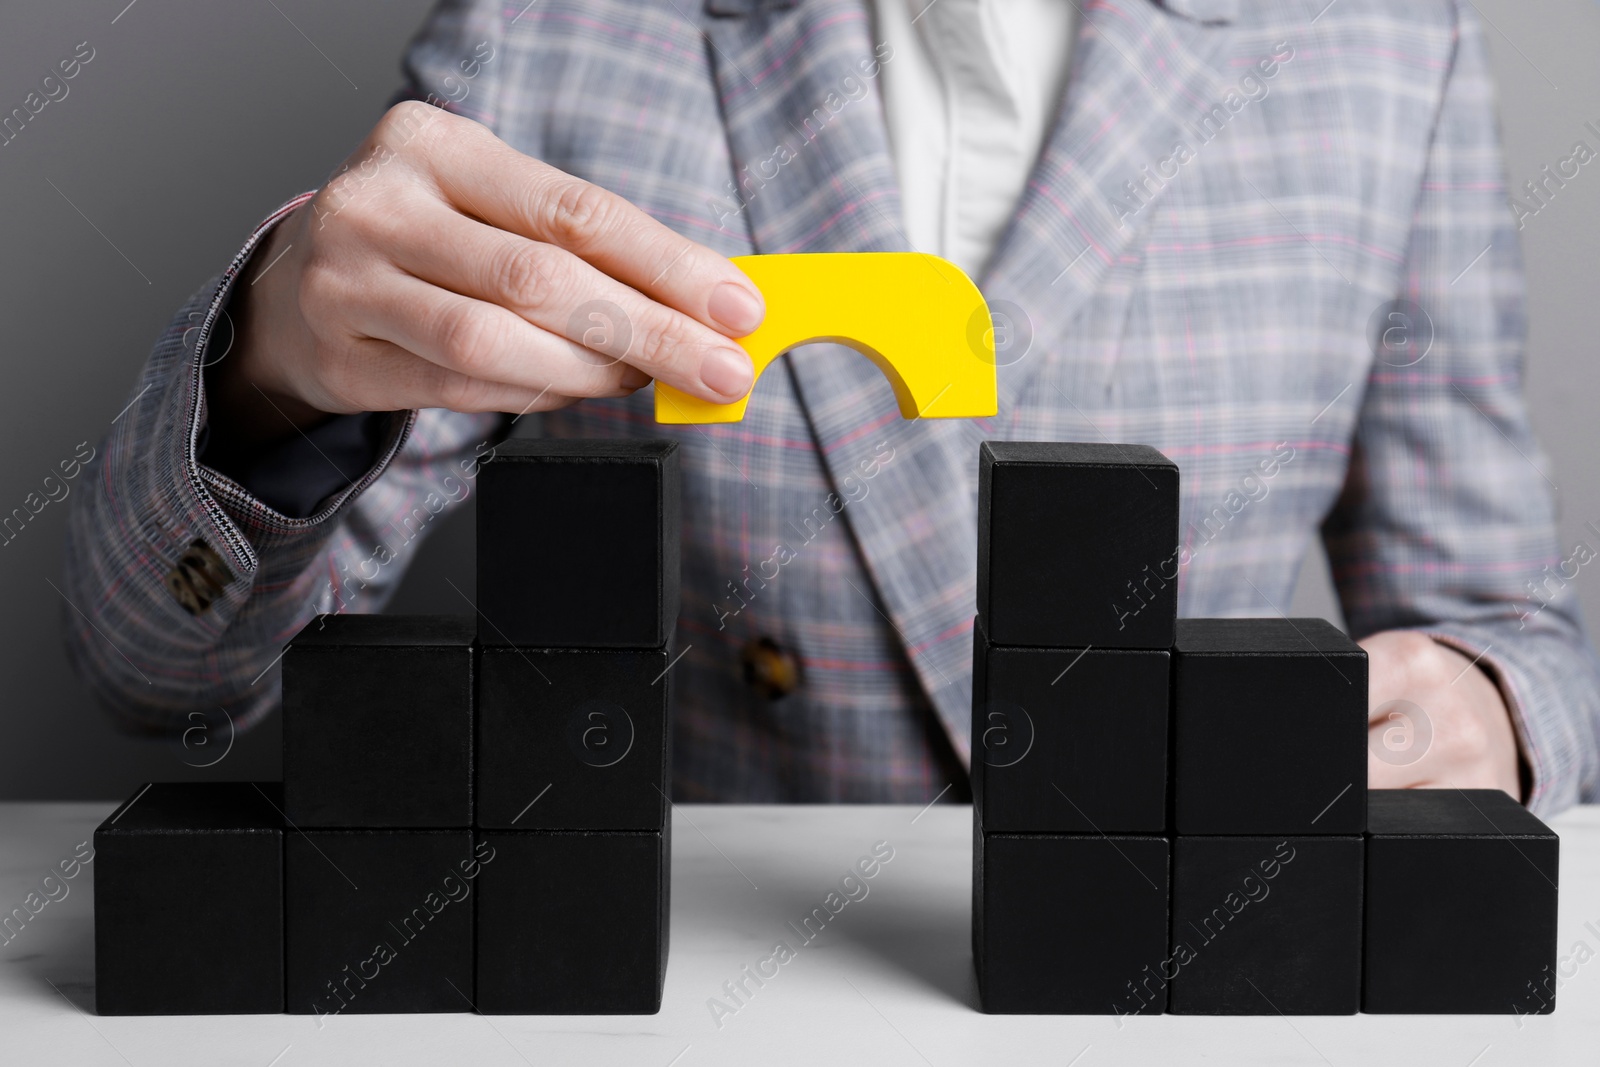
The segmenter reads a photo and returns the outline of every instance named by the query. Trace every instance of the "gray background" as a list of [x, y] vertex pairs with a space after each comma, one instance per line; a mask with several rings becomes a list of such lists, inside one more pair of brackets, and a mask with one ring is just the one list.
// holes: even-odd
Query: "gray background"
[[[98, 446], [156, 335], [188, 293], [225, 264], [252, 224], [289, 194], [321, 183], [377, 118], [398, 82], [397, 59], [430, 0], [135, 0], [53, 0], [0, 10], [0, 113], [9, 113], [53, 66], [86, 39], [97, 55], [0, 155], [0, 317], [8, 342], [9, 383], [0, 400], [0, 514], [8, 514], [85, 440]], [[59, 573], [66, 504], [51, 503], [0, 555], [0, 798], [116, 798], [148, 779], [278, 777], [278, 719], [237, 740], [225, 760], [207, 772], [188, 766], [211, 756], [117, 736], [71, 675], [57, 637], [62, 600], [48, 582]], [[1554, 463], [1549, 476], [1561, 487], [1564, 552], [1580, 539], [1600, 548], [1583, 523], [1600, 521], [1600, 439], [1594, 400], [1600, 381], [1600, 298], [1593, 271], [1600, 234], [1600, 169], [1590, 165], [1525, 227], [1531, 318], [1529, 389], [1536, 426]], [[1582, 123], [1600, 119], [1600, 8], [1590, 0], [1545, 0], [1531, 19], [1527, 0], [1481, 0], [1500, 89], [1508, 172], [1514, 189], [1583, 140], [1600, 149]], [[422, 551], [394, 609], [458, 612], [461, 600], [445, 581], [472, 588], [472, 521], [465, 515], [443, 524]], [[1313, 558], [1302, 577], [1294, 612], [1338, 618], [1322, 558]], [[1589, 617], [1600, 620], [1600, 581], [1589, 567], [1577, 578]]]

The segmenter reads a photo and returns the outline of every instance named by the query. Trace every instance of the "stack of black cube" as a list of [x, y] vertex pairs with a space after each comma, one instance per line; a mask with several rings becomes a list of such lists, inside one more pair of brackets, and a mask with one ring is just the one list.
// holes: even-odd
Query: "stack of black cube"
[[1099, 1014], [1336, 1014], [1357, 1012], [1527, 1012], [1552, 1010], [1557, 837], [1504, 793], [1490, 790], [1382, 791], [1367, 791], [1368, 686], [1365, 652], [1322, 619], [1176, 619], [1179, 470], [1156, 450], [1137, 445], [986, 443], [980, 454], [979, 554], [973, 702], [974, 862], [973, 948], [983, 1006], [989, 1012]]
[[[677, 444], [652, 441], [511, 441], [482, 469], [478, 516], [479, 702], [477, 823], [481, 840], [504, 861], [504, 889], [486, 884], [479, 903], [478, 1006], [484, 1012], [553, 1013], [653, 1013], [659, 1008], [667, 951], [667, 914], [670, 868], [670, 646], [679, 609], [680, 470]], [[525, 923], [528, 937], [507, 936]]]
[[991, 1012], [1046, 1013], [1100, 1012], [1167, 954], [1170, 847], [1168, 828], [1169, 691], [1176, 598], [1176, 577], [1161, 574], [1177, 540], [1178, 468], [1148, 446], [988, 442], [981, 446], [972, 748], [975, 835], [973, 945], [983, 1004]]
[[1366, 653], [1343, 633], [1322, 620], [1269, 619], [1184, 619], [1177, 626], [1173, 687], [1174, 771], [1174, 853], [1169, 1011], [1183, 1014], [1349, 1014], [1360, 1004], [1368, 691]]
[[666, 960], [669, 869], [669, 648], [678, 602], [679, 470], [675, 444], [657, 442], [515, 441], [501, 445], [480, 470], [478, 618], [323, 615], [296, 636], [284, 654], [284, 782], [147, 785], [96, 831], [97, 1007], [102, 1014], [453, 1012], [540, 1014], [653, 1013], [659, 1009]]

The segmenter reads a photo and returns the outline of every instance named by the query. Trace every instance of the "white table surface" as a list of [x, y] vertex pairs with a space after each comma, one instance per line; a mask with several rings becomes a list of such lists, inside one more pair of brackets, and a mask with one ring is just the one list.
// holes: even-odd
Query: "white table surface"
[[[308, 1016], [97, 1017], [93, 1012], [92, 874], [87, 868], [59, 901], [48, 904], [0, 952], [0, 1064], [219, 1065], [294, 1067], [311, 1064], [634, 1064], [681, 1067], [709, 1064], [953, 1065], [1047, 1063], [1076, 1066], [1182, 1063], [1360, 1065], [1387, 1063], [1487, 1067], [1510, 1064], [1600, 1064], [1600, 867], [1600, 807], [1576, 809], [1553, 822], [1562, 837], [1559, 952], [1567, 956], [1583, 941], [1597, 958], [1570, 964], [1554, 1016], [1514, 1016], [1254, 1018], [1151, 1017], [1123, 1020], [1101, 1017], [987, 1016], [978, 1012], [970, 952], [970, 808], [678, 806], [674, 819], [671, 951], [662, 1011], [656, 1016], [570, 1017], [487, 1017], [472, 1015], [347, 1015], [318, 1020]], [[0, 804], [0, 914], [10, 914], [114, 807], [104, 803]], [[707, 1005], [740, 970], [768, 955], [776, 941], [798, 942], [787, 926], [817, 907], [848, 866], [882, 840], [896, 850], [863, 899], [850, 904], [719, 1029]]]

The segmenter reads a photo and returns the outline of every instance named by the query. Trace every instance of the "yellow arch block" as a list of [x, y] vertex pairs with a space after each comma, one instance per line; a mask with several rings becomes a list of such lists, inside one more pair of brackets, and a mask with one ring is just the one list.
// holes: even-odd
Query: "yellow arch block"
[[[809, 253], [742, 256], [732, 259], [758, 287], [766, 301], [766, 318], [756, 331], [739, 340], [753, 361], [756, 381], [778, 356], [798, 345], [814, 342], [841, 343], [867, 356], [889, 380], [903, 418], [989, 417], [997, 413], [997, 385], [993, 330], [986, 302], [975, 284], [953, 262], [922, 253]], [[657, 381], [655, 385], [655, 418], [661, 424], [731, 423], [743, 420], [749, 396], [732, 403], [715, 405]]]

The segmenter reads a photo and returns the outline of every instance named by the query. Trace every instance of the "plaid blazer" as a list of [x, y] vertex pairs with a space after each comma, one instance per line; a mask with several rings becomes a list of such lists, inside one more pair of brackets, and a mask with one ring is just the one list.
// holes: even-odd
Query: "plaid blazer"
[[[1523, 283], [1480, 24], [1465, 1], [1095, 0], [1084, 4], [1069, 88], [1011, 225], [979, 285], [1012, 320], [996, 418], [977, 421], [901, 421], [882, 375], [841, 346], [810, 345], [773, 364], [740, 424], [673, 428], [653, 423], [650, 396], [584, 404], [543, 420], [548, 435], [676, 437], [685, 455], [684, 591], [675, 682], [675, 796], [695, 800], [919, 801], [965, 791], [974, 602], [976, 455], [982, 438], [1148, 441], [1182, 465], [1182, 614], [1270, 616], [1287, 607], [1301, 562], [1320, 532], [1352, 631], [1417, 627], [1476, 658], [1501, 681], [1533, 772], [1532, 807], [1547, 813], [1596, 795], [1600, 673], [1563, 570], [1547, 463], [1532, 437], [1522, 392]], [[620, 193], [678, 231], [723, 253], [905, 249], [873, 58], [888, 63], [860, 0], [445, 0], [407, 52], [408, 95], [440, 97], [526, 153]], [[469, 498], [477, 463], [505, 422], [429, 409], [397, 419], [378, 463], [306, 520], [285, 518], [194, 458], [205, 410], [199, 375], [223, 301], [261, 232], [177, 314], [129, 395], [139, 397], [108, 438], [97, 485], [76, 497], [67, 558], [67, 639], [84, 678], [126, 722], [158, 729], [220, 704], [243, 726], [275, 707], [280, 646], [317, 610], [379, 610], [433, 517]], [[799, 656], [802, 685], [774, 702], [745, 684], [740, 649], [765, 636]]]

